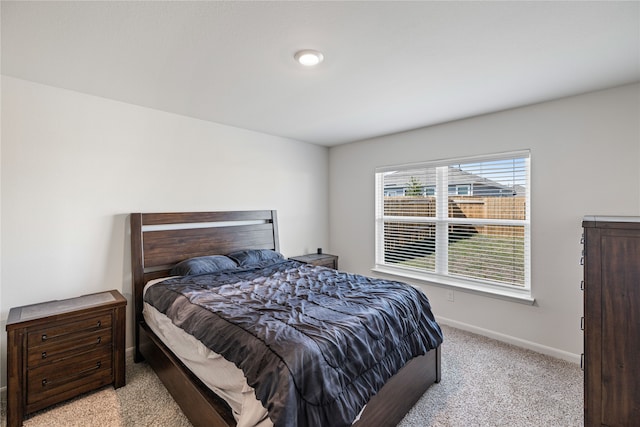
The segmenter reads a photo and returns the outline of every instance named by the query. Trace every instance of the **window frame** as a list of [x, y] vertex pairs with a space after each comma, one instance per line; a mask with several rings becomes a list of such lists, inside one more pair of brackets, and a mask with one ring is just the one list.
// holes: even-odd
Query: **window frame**
[[[531, 286], [531, 177], [531, 156], [530, 149], [469, 157], [464, 157], [399, 165], [384, 166], [375, 168], [375, 263], [371, 271], [450, 288], [461, 289], [470, 292], [527, 304], [534, 304]], [[438, 176], [436, 187], [436, 217], [407, 217], [402, 220], [435, 224], [437, 236], [435, 248], [436, 256], [436, 263], [448, 263], [448, 226], [459, 224], [513, 225], [522, 226], [524, 231], [524, 255], [523, 259], [524, 279], [524, 286], [504, 284], [448, 274], [446, 264], [442, 274], [442, 266], [436, 268], [437, 273], [410, 267], [399, 267], [385, 263], [384, 238], [384, 228], [385, 220], [397, 221], [395, 216], [384, 217], [384, 172], [418, 169], [434, 167]], [[447, 176], [447, 170], [450, 166], [480, 162], [490, 162], [514, 159], [524, 159], [526, 169], [525, 174], [525, 220], [517, 220], [478, 218], [471, 219], [449, 217], [448, 209], [449, 197], [456, 196], [448, 192], [452, 185]], [[469, 183], [468, 190], [470, 195], [474, 193], [473, 186]], [[422, 194], [427, 195], [426, 185]], [[453, 184], [456, 188], [456, 194], [458, 184]]]

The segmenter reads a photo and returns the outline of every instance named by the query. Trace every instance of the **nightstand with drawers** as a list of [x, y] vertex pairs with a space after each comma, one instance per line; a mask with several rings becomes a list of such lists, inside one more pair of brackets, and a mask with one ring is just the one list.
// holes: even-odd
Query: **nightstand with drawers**
[[309, 264], [328, 267], [334, 269], [338, 269], [338, 256], [324, 253], [319, 254], [315, 253], [291, 257], [289, 259]]
[[68, 299], [53, 301], [10, 309], [7, 321], [7, 419], [9, 427], [21, 426], [25, 415], [111, 383], [117, 388], [125, 385], [125, 321], [126, 299], [115, 290]]

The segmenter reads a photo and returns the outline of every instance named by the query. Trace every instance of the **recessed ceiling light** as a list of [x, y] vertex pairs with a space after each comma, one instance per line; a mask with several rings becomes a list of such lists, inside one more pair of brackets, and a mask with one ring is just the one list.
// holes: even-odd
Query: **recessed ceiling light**
[[320, 52], [315, 50], [305, 49], [306, 50], [301, 50], [295, 53], [294, 57], [300, 64], [304, 66], [311, 67], [317, 65], [323, 61], [323, 54]]

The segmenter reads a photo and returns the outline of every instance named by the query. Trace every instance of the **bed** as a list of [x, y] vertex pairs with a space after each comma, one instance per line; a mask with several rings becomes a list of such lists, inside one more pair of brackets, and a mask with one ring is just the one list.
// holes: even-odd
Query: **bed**
[[[171, 348], [171, 344], [157, 327], [155, 320], [145, 319], [145, 313], [151, 311], [144, 299], [145, 285], [152, 281], [169, 277], [173, 267], [187, 259], [218, 254], [223, 255], [242, 250], [252, 250], [279, 251], [277, 215], [275, 211], [259, 211], [196, 212], [178, 213], [135, 213], [130, 215], [135, 333], [135, 362], [146, 360], [154, 370], [193, 425], [227, 427], [246, 424], [246, 420], [236, 421], [237, 415], [236, 404], [210, 384], [210, 380], [194, 373], [198, 371], [182, 353], [191, 348], [183, 345]], [[432, 383], [440, 381], [440, 345], [423, 354], [412, 358], [371, 397], [355, 419], [354, 426], [395, 426]], [[338, 274], [323, 267], [307, 268], [306, 272], [328, 277]], [[300, 266], [293, 268], [283, 259], [277, 268], [303, 269], [308, 267]], [[312, 269], [326, 269], [319, 273]], [[270, 419], [263, 425], [270, 425]]]

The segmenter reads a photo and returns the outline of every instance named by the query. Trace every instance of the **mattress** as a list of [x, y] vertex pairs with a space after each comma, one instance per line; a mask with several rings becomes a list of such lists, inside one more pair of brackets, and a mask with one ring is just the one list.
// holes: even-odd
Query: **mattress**
[[[169, 318], [145, 302], [143, 309], [143, 315], [148, 326], [174, 353], [182, 362], [186, 366], [212, 390], [227, 402], [231, 408], [238, 427], [272, 427], [273, 423], [268, 417], [267, 411], [256, 397], [254, 389], [248, 385], [242, 371], [233, 364], [208, 348], [198, 340], [173, 324]], [[145, 292], [148, 287], [166, 279], [157, 279], [149, 282], [145, 287]]]

